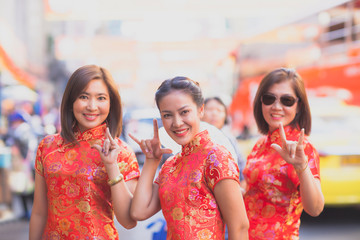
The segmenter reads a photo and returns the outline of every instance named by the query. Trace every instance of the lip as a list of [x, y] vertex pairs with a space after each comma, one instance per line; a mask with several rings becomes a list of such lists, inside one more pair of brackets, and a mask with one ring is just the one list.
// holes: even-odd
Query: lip
[[275, 120], [279, 120], [283, 118], [283, 115], [279, 114], [271, 114], [271, 118]]
[[188, 132], [189, 130], [190, 129], [187, 128], [183, 129], [173, 130], [173, 133], [176, 134], [174, 135], [178, 137], [182, 137], [185, 136]]
[[83, 114], [83, 115], [86, 120], [92, 121], [96, 119], [99, 115], [100, 114]]

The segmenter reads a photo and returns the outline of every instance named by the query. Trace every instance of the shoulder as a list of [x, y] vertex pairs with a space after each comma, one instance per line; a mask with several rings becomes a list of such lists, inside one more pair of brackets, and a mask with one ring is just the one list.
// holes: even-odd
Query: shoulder
[[133, 150], [128, 143], [125, 142], [125, 141], [118, 138], [116, 138], [116, 141], [120, 148], [121, 148], [121, 152], [119, 152], [127, 155], [130, 154], [135, 154]]
[[46, 136], [41, 140], [39, 145], [47, 147], [49, 147], [53, 145], [63, 145], [64, 143], [64, 141], [60, 134], [51, 134], [53, 135], [48, 135]]
[[61, 134], [54, 134], [52, 135], [48, 135], [43, 138], [39, 143], [38, 148], [38, 156], [44, 156], [58, 149], [63, 148], [64, 144], [63, 138], [59, 135]]
[[308, 153], [312, 153], [316, 155], [318, 155], [318, 153], [316, 149], [309, 139], [308, 138], [306, 135], [304, 138], [303, 146], [304, 144], [304, 150], [306, 154]]
[[231, 160], [231, 161], [235, 162], [235, 160], [233, 156], [229, 150], [224, 146], [216, 143], [210, 143], [212, 144], [208, 144], [204, 147], [204, 151], [208, 152], [207, 159], [208, 164], [214, 162], [213, 160], [215, 159], [220, 162]]

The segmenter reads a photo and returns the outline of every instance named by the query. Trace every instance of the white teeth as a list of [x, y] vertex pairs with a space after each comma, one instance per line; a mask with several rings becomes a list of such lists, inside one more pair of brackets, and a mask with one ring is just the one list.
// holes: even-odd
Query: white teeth
[[176, 134], [181, 134], [185, 132], [186, 130], [187, 129], [180, 131], [175, 131]]
[[86, 115], [85, 113], [85, 117], [89, 119], [95, 119], [96, 117], [96, 115]]

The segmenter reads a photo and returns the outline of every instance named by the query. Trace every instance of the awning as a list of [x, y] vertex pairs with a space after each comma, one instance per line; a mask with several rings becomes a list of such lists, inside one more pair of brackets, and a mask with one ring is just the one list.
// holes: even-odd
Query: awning
[[0, 71], [1, 73], [1, 69], [5, 68], [7, 70], [12, 74], [13, 78], [17, 80], [20, 84], [24, 85], [34, 90], [36, 79], [28, 73], [24, 71], [17, 66], [15, 64], [12, 60], [8, 55], [2, 46], [0, 44]]

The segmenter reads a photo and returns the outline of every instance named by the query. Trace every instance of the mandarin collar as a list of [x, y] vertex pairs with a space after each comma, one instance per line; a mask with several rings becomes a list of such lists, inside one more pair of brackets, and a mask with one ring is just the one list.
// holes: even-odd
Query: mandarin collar
[[195, 135], [193, 139], [188, 143], [182, 146], [182, 150], [181, 155], [183, 156], [187, 156], [197, 148], [201, 146], [210, 140], [209, 134], [207, 130], [205, 130]]
[[77, 141], [87, 140], [92, 139], [96, 139], [101, 137], [105, 135], [106, 130], [107, 126], [106, 123], [104, 123], [96, 127], [89, 129], [85, 130], [82, 134], [81, 132], [78, 127], [78, 126], [75, 127], [74, 132], [75, 137]]

